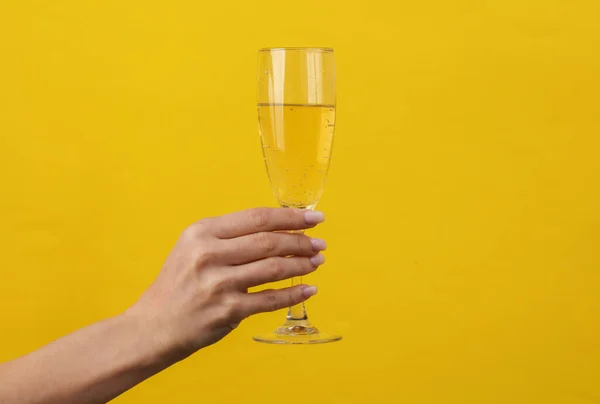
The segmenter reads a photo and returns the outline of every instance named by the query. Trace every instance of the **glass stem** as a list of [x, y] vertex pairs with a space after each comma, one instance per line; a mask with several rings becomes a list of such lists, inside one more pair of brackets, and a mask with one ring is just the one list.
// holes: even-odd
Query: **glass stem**
[[[287, 320], [307, 320], [306, 308], [304, 303], [300, 303], [289, 308], [287, 316]], [[298, 285], [302, 283], [302, 277], [293, 277], [292, 280], [292, 286]]]
[[[287, 318], [288, 321], [293, 320], [299, 321], [308, 319], [304, 302], [296, 305], [289, 307]], [[302, 284], [302, 276], [298, 277], [293, 277], [291, 281], [291, 286], [294, 286]], [[300, 234], [304, 234], [304, 230], [297, 230], [293, 231], [290, 231], [290, 233]]]

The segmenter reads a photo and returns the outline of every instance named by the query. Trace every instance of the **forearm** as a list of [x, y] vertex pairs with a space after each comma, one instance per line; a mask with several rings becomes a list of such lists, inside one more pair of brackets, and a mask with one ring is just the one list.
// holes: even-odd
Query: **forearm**
[[101, 403], [105, 403], [173, 363], [169, 353], [150, 333], [150, 328], [145, 326], [132, 315], [124, 314], [92, 325], [66, 336], [30, 354], [7, 363], [0, 365], [0, 402], [6, 404]]

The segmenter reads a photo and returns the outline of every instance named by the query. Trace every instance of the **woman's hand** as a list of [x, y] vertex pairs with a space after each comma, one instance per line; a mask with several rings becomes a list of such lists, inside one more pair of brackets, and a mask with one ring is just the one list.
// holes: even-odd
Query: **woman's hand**
[[255, 209], [215, 218], [202, 220], [185, 230], [166, 261], [156, 280], [135, 304], [123, 314], [96, 323], [65, 336], [25, 356], [0, 365], [0, 402], [8, 404], [64, 404], [68, 403], [89, 404], [105, 403], [137, 384], [196, 351], [223, 338], [245, 318], [253, 314], [280, 309], [300, 303], [316, 293], [316, 288], [303, 285], [282, 289], [248, 293], [247, 288], [313, 272], [325, 259], [318, 252], [326, 248], [324, 241], [282, 231], [309, 229], [324, 220], [323, 213], [290, 209]]
[[310, 238], [300, 233], [293, 234], [282, 231], [310, 229], [325, 220], [321, 212], [292, 209], [259, 208], [199, 221], [185, 230], [167, 259], [157, 279], [134, 306], [127, 311], [126, 315], [135, 317], [139, 324], [146, 324], [167, 354], [174, 354], [182, 359], [199, 349], [218, 341], [234, 329], [244, 318], [254, 314], [281, 309], [303, 302], [318, 291], [314, 286], [301, 285], [277, 290], [267, 290], [255, 293], [247, 293], [248, 288], [311, 273], [325, 260], [319, 252], [327, 248], [324, 241]]

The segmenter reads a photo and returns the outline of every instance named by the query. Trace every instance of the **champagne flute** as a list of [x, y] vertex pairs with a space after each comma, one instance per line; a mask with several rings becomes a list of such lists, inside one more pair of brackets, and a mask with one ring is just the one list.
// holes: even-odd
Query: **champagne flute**
[[[257, 104], [259, 128], [264, 159], [273, 192], [281, 207], [314, 209], [322, 195], [328, 171], [334, 134], [336, 104], [334, 51], [329, 48], [268, 48], [259, 50]], [[304, 303], [289, 308], [286, 321], [272, 333], [253, 337], [255, 341], [268, 343], [289, 344], [306, 344], [339, 341], [341, 336], [322, 333], [309, 322]], [[292, 279], [292, 285], [301, 284], [301, 277]]]

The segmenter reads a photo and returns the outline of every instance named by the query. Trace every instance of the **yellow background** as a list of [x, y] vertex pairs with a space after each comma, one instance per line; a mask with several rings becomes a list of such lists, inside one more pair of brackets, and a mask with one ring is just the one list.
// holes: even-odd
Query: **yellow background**
[[23, 354], [79, 327], [125, 310], [152, 280], [182, 228], [199, 218], [254, 206], [274, 204], [260, 154], [255, 105], [256, 49], [265, 46], [334, 46], [338, 65], [338, 121], [331, 173], [321, 206], [329, 221], [314, 233], [329, 241], [328, 264], [308, 281], [319, 284], [321, 293], [309, 303], [309, 315], [321, 328], [345, 334], [342, 343], [310, 347], [272, 347], [251, 342], [251, 334], [269, 329], [283, 318], [283, 312], [248, 319], [232, 336], [151, 379], [118, 399], [117, 403], [541, 403], [580, 404], [600, 402], [600, 195], [599, 186], [600, 3], [592, 0], [322, 1], [244, 1], [4, 0], [0, 8], [0, 361]]

